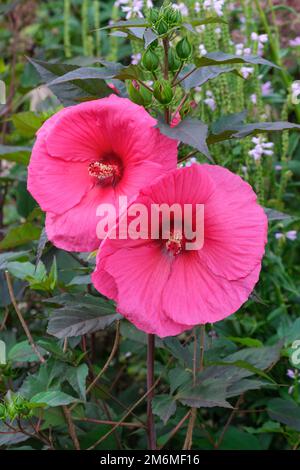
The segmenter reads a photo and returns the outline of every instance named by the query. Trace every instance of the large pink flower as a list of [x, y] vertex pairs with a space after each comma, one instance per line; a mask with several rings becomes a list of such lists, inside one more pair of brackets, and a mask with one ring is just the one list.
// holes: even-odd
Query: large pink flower
[[100, 203], [117, 204], [119, 196], [127, 196], [129, 200], [134, 197], [145, 184], [149, 184], [159, 176], [175, 168], [177, 159], [177, 142], [161, 135], [158, 129], [154, 128], [156, 121], [141, 107], [126, 99], [111, 95], [110, 97], [73, 106], [62, 110], [46, 121], [37, 134], [37, 139], [33, 149], [28, 172], [28, 190], [46, 213], [46, 229], [49, 239], [58, 247], [72, 251], [89, 251], [97, 249], [100, 243], [96, 235], [96, 227], [97, 223], [96, 210]]
[[191, 167], [175, 170], [141, 191], [135, 203], [144, 203], [148, 208], [152, 204], [193, 204], [204, 204], [204, 244], [201, 249], [190, 251], [186, 249], [187, 240], [172, 231], [172, 224], [168, 235], [155, 240], [149, 238], [136, 240], [106, 239], [102, 243], [99, 250], [96, 269], [92, 276], [93, 282], [98, 291], [117, 302], [118, 311], [138, 327], [148, 333], [154, 333], [162, 337], [176, 335], [196, 325], [219, 321], [233, 313], [246, 301], [258, 280], [267, 237], [267, 219], [263, 210], [257, 203], [256, 196], [251, 187], [238, 176], [219, 166], [193, 164]]

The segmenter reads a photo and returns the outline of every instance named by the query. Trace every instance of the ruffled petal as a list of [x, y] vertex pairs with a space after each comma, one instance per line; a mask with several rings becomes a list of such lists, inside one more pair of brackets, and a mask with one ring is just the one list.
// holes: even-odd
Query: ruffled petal
[[115, 206], [115, 193], [113, 188], [101, 188], [97, 185], [85, 195], [81, 202], [71, 209], [59, 215], [48, 212], [46, 218], [46, 230], [48, 238], [55, 246], [68, 251], [85, 252], [97, 250], [101, 242], [97, 235], [97, 224], [100, 219], [96, 214], [99, 204], [109, 203]]
[[[132, 240], [130, 248], [122, 248], [115, 251], [112, 249], [110, 254], [102, 254], [100, 249], [100, 257], [103, 261], [93, 276], [93, 281], [96, 288], [103, 294], [108, 293], [110, 297], [118, 302], [118, 311], [139, 328], [148, 333], [152, 333], [161, 336], [169, 336], [178, 334], [187, 328], [181, 324], [176, 324], [164, 315], [160, 308], [162, 291], [170, 273], [171, 262], [167, 256], [163, 256], [160, 247], [155, 243], [149, 243], [145, 244], [137, 243], [136, 248], [133, 248]], [[113, 290], [112, 278], [117, 288], [117, 297], [115, 297], [116, 291]], [[109, 242], [112, 248], [114, 242]], [[111, 276], [109, 279], [107, 273]]]
[[28, 177], [27, 186], [28, 190], [36, 200], [44, 211], [50, 211], [57, 214], [61, 214], [78, 204], [87, 192], [92, 188], [94, 184], [88, 172], [88, 165], [85, 163], [77, 162], [69, 163], [59, 159], [55, 159], [49, 156], [45, 144], [44, 139], [40, 138], [35, 142], [28, 170]]
[[224, 277], [229, 280], [234, 280], [242, 278], [250, 274], [260, 261], [263, 256], [267, 239], [267, 218], [262, 207], [258, 205], [256, 195], [249, 184], [245, 182], [237, 175], [222, 167], [213, 165], [202, 165], [216, 184], [217, 189], [205, 205], [204, 234], [204, 245], [199, 254], [200, 258], [214, 274]]

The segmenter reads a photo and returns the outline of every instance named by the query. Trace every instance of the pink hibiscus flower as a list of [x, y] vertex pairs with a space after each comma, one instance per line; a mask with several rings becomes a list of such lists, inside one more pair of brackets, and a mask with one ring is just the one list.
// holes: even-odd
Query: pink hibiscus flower
[[37, 134], [37, 139], [33, 149], [28, 171], [28, 190], [46, 213], [46, 229], [48, 237], [56, 246], [69, 251], [89, 251], [97, 249], [100, 242], [96, 234], [97, 217], [96, 210], [100, 203], [117, 204], [119, 196], [127, 196], [130, 201], [145, 184], [149, 184], [159, 176], [175, 168], [177, 159], [177, 142], [164, 136], [154, 127], [156, 122], [143, 108], [126, 99], [112, 95], [107, 98], [87, 102], [63, 109], [46, 121]]
[[237, 311], [248, 298], [258, 280], [267, 239], [267, 219], [263, 209], [258, 205], [256, 196], [251, 187], [238, 176], [219, 166], [195, 164], [189, 167], [174, 170], [140, 192], [135, 203], [142, 203], [148, 207], [153, 204], [191, 204], [194, 209], [197, 204], [204, 204], [204, 244], [200, 249], [186, 250], [187, 240], [179, 233], [174, 233], [175, 219], [171, 225], [170, 232], [156, 240], [148, 236], [147, 239], [111, 239], [107, 237], [101, 244], [97, 258], [97, 265], [91, 279], [98, 291], [117, 302], [118, 311], [143, 331], [156, 334], [161, 337], [176, 335], [196, 325], [219, 321]]

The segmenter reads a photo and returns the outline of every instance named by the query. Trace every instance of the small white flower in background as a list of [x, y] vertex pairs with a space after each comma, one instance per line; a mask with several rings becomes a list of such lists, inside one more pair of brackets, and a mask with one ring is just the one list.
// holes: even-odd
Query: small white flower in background
[[153, 7], [153, 3], [152, 0], [147, 0], [146, 3], [146, 7], [148, 8], [152, 8]]
[[268, 96], [273, 93], [273, 90], [272, 85], [270, 81], [267, 81], [261, 85], [261, 90], [262, 96]]
[[175, 10], [179, 10], [182, 15], [183, 16], [187, 16], [189, 15], [189, 11], [187, 6], [182, 2], [178, 4], [174, 3], [172, 5]]
[[200, 56], [201, 54], [202, 56], [207, 54], [207, 51], [204, 45], [202, 44], [200, 44], [199, 47]]
[[220, 27], [216, 27], [215, 30], [215, 32], [218, 36], [221, 35], [221, 28]]
[[297, 238], [297, 231], [295, 230], [289, 230], [291, 231], [287, 231], [285, 234], [280, 232], [276, 232], [275, 234], [275, 238], [278, 240], [285, 238], [291, 241], [295, 241]]
[[249, 155], [256, 161], [260, 159], [263, 155], [272, 156], [274, 152], [273, 152], [272, 148], [274, 147], [274, 143], [272, 142], [266, 142], [266, 141], [263, 137], [259, 136], [260, 137], [254, 137], [253, 136], [252, 141], [255, 145], [253, 149], [249, 151]]
[[194, 157], [190, 157], [192, 158], [189, 158], [186, 162], [185, 166], [188, 167], [196, 163], [197, 163], [197, 159]]
[[204, 4], [203, 5], [205, 9], [211, 9], [215, 11], [218, 16], [221, 16], [223, 12], [222, 11], [225, 1], [226, 0], [204, 0]]
[[292, 103], [295, 104], [299, 104], [300, 102], [300, 81], [296, 81], [292, 83], [291, 89], [292, 97], [291, 95]]
[[[299, 373], [299, 371], [295, 369], [296, 370], [288, 369], [287, 371], [287, 375], [290, 379], [294, 380], [300, 384]], [[294, 390], [294, 386], [290, 386], [287, 393], [292, 394]]]
[[142, 55], [141, 57], [141, 53], [135, 53], [137, 54], [132, 54], [131, 57], [131, 63], [132, 65], [136, 65], [140, 62]]
[[286, 238], [292, 241], [295, 241], [297, 238], [297, 231], [295, 230], [291, 230], [287, 232], [286, 233]]
[[257, 95], [256, 94], [252, 94], [250, 97], [251, 101], [253, 104], [257, 104]]
[[284, 234], [280, 232], [276, 232], [275, 234], [275, 238], [276, 240], [280, 240], [280, 239], [284, 238]]
[[195, 13], [200, 13], [201, 9], [201, 8], [200, 4], [197, 0], [194, 5], [194, 9]]
[[201, 33], [205, 31], [205, 25], [198, 25], [200, 26], [196, 26], [196, 28], [195, 28], [198, 33]]
[[117, 0], [114, 5], [118, 7], [121, 6], [121, 10], [125, 13], [126, 13], [126, 19], [129, 19], [135, 16], [142, 17], [143, 17], [142, 8], [143, 10], [144, 5], [144, 1], [142, 0]]
[[282, 169], [282, 165], [278, 164], [276, 165], [275, 166], [275, 170], [277, 171], [281, 171]]
[[207, 91], [206, 94], [206, 99], [205, 97], [204, 102], [213, 112], [216, 108], [216, 103], [212, 92], [211, 91]]
[[300, 46], [300, 36], [299, 36], [295, 38], [290, 40], [289, 43], [290, 46], [292, 47], [296, 47]]
[[247, 166], [243, 165], [241, 168], [243, 173], [245, 174], [243, 175], [247, 175], [248, 171], [248, 170]]
[[244, 79], [246, 79], [254, 72], [254, 68], [252, 67], [247, 66], [243, 66], [242, 68], [241, 66], [240, 72], [242, 75]]
[[251, 35], [251, 39], [256, 42], [258, 43], [258, 53], [260, 56], [263, 52], [264, 46], [268, 41], [268, 35], [266, 34], [260, 34], [260, 35], [255, 32], [252, 32]]
[[242, 43], [239, 43], [235, 44], [235, 54], [238, 55], [247, 55], [251, 54], [251, 48], [246, 48], [244, 44]]

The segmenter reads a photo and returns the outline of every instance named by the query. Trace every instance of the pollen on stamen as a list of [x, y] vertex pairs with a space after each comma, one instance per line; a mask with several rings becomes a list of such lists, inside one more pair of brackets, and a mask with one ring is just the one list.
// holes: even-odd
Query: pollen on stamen
[[93, 161], [89, 164], [88, 169], [89, 175], [96, 178], [103, 184], [113, 184], [117, 183], [121, 176], [121, 172], [118, 163], [105, 162], [97, 161]]
[[167, 240], [165, 245], [168, 252], [175, 256], [181, 253], [183, 248], [182, 238], [180, 234], [178, 233], [171, 233], [169, 239]]

